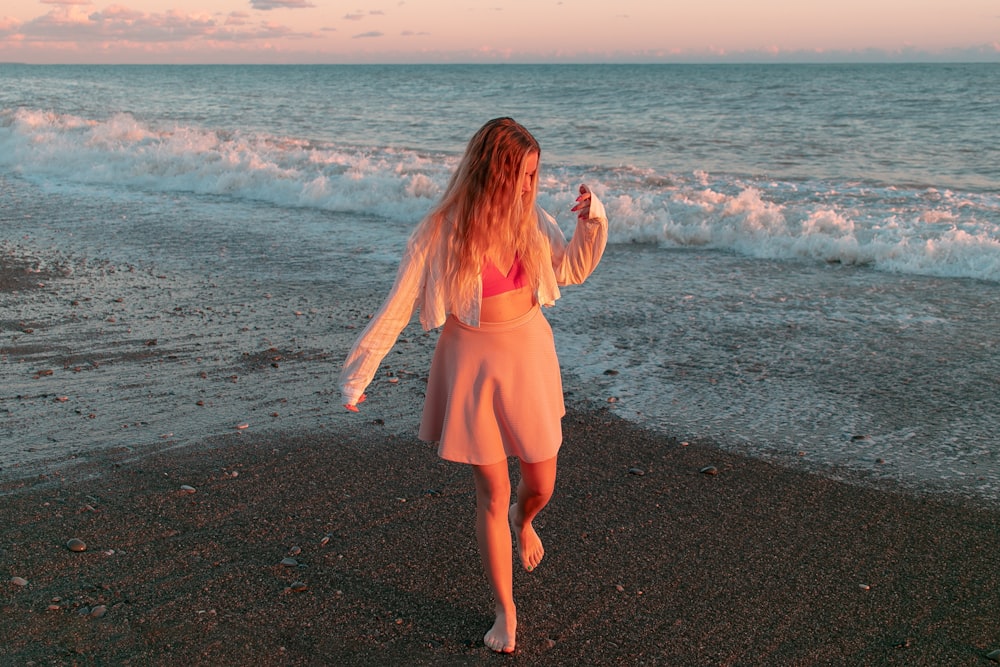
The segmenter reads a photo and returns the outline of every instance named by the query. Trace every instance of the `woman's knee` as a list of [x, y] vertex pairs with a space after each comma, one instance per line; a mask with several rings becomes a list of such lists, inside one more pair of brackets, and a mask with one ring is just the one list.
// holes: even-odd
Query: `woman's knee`
[[520, 483], [523, 487], [523, 491], [532, 496], [546, 500], [552, 496], [555, 488], [556, 474], [556, 458], [536, 463], [526, 463], [522, 461], [520, 465], [521, 473], [521, 479]]
[[486, 466], [474, 466], [474, 471], [477, 499], [477, 507], [491, 513], [506, 513], [510, 503], [511, 487], [506, 461], [501, 464]]

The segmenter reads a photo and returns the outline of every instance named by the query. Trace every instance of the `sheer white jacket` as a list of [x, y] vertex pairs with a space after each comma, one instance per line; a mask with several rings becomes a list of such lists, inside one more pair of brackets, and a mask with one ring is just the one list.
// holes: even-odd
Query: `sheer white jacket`
[[[409, 240], [398, 269], [394, 284], [387, 298], [355, 342], [347, 357], [339, 379], [343, 404], [355, 405], [373, 378], [379, 366], [411, 319], [415, 309], [419, 309], [421, 324], [426, 331], [443, 325], [449, 313], [444, 286], [445, 258], [445, 239], [432, 240], [415, 234]], [[548, 244], [551, 261], [541, 269], [536, 301], [544, 306], [552, 306], [560, 296], [559, 286], [579, 284], [589, 277], [600, 261], [607, 243], [608, 223], [603, 203], [592, 192], [588, 219], [578, 218], [576, 228], [568, 244], [554, 218], [541, 208], [537, 207], [539, 225]], [[474, 327], [479, 326], [482, 285], [480, 277], [477, 296], [465, 311], [452, 313], [463, 322]]]

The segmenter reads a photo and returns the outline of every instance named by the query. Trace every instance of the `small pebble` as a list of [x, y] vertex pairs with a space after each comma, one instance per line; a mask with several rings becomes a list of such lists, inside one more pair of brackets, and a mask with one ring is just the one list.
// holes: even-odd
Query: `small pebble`
[[78, 552], [82, 552], [86, 550], [86, 546], [84, 542], [77, 538], [72, 538], [66, 543], [66, 547], [71, 551]]
[[250, 427], [248, 423], [241, 423], [237, 425], [236, 424], [235, 429], [240, 430], [244, 430]]
[[180, 491], [186, 494], [192, 494], [196, 493], [196, 489], [194, 487], [187, 485], [183, 485], [180, 487]]
[[298, 546], [292, 546], [289, 552], [291, 556], [296, 556], [301, 553], [301, 548]]
[[642, 476], [645, 474], [643, 470], [639, 468], [633, 467], [628, 470], [628, 473], [632, 475], [638, 476]]
[[287, 567], [294, 567], [298, 566], [298, 562], [295, 558], [287, 557], [281, 560], [280, 564]]
[[28, 581], [21, 577], [13, 576], [10, 581], [14, 586], [24, 587], [28, 585]]
[[1000, 662], [1000, 649], [989, 652], [986, 657], [991, 660], [996, 662]]
[[330, 540], [332, 536], [328, 534], [321, 539], [320, 543], [323, 547], [324, 546], [329, 543]]
[[871, 588], [871, 586], [867, 584], [860, 584], [860, 589], [866, 591], [870, 590]]
[[104, 605], [98, 605], [92, 608], [89, 615], [93, 618], [100, 618], [104, 616], [107, 612], [107, 607]]
[[290, 590], [294, 592], [301, 592], [306, 591], [308, 587], [304, 582], [300, 581], [294, 581], [289, 587]]
[[718, 469], [714, 466], [704, 466], [699, 472], [706, 475], [715, 475], [718, 473]]

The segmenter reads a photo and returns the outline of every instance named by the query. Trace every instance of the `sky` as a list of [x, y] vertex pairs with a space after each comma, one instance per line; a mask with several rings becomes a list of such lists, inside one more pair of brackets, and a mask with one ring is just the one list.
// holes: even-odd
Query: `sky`
[[1000, 1], [988, 0], [374, 0], [5, 0], [0, 11], [0, 62], [51, 63], [278, 63], [734, 62], [1000, 62]]

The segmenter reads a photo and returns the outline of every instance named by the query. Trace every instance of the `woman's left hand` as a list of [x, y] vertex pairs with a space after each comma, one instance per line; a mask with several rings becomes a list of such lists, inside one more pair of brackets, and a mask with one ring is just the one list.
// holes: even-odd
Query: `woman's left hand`
[[578, 213], [578, 219], [583, 220], [589, 219], [590, 215], [590, 207], [591, 193], [589, 188], [585, 185], [581, 185], [579, 189], [580, 193], [576, 200], [576, 204], [571, 210]]
[[367, 397], [366, 394], [362, 394], [358, 399], [355, 404], [344, 404], [344, 407], [348, 410], [355, 413], [359, 412], [357, 405], [365, 401]]

